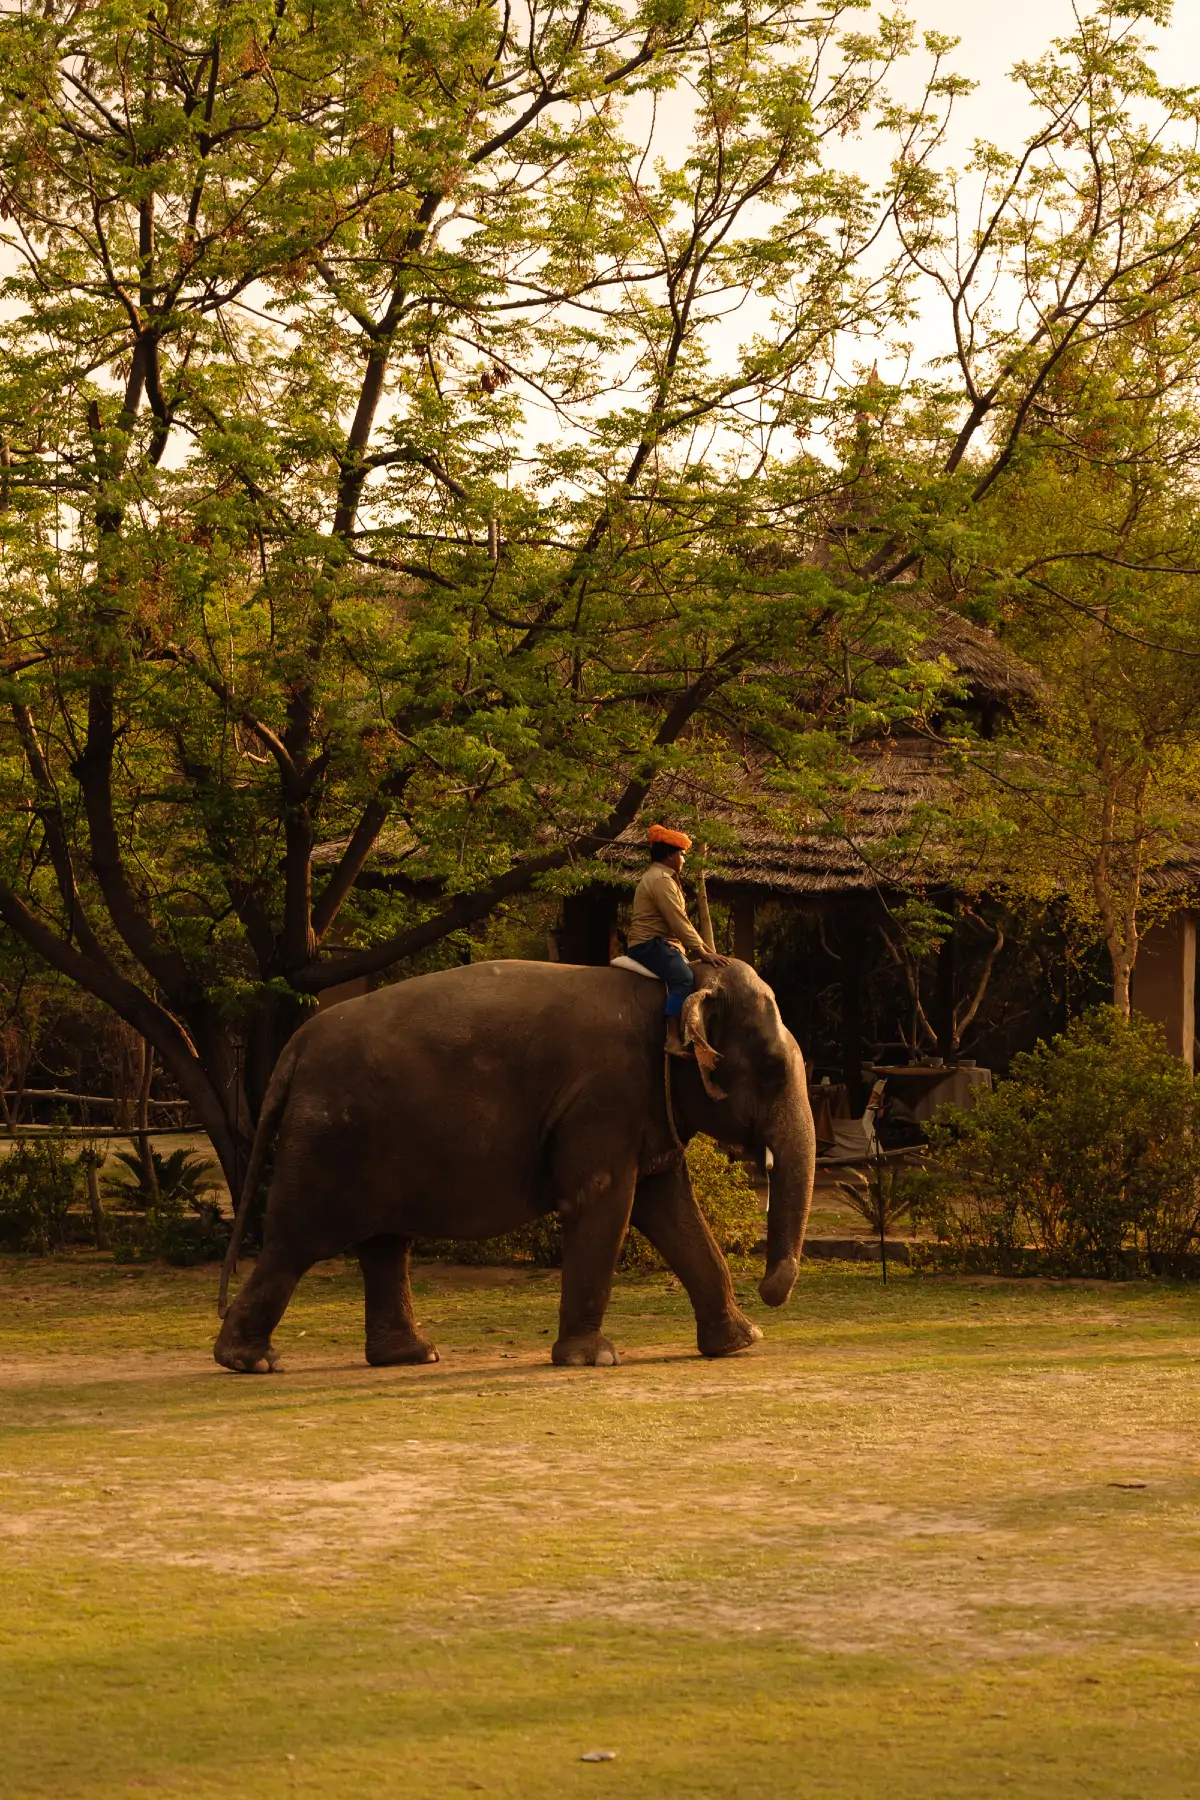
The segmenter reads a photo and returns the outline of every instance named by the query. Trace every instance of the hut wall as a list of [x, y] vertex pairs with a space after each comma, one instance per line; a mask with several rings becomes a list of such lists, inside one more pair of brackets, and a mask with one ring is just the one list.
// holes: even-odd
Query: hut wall
[[1196, 913], [1182, 909], [1147, 929], [1141, 940], [1132, 980], [1132, 1005], [1137, 1012], [1159, 1024], [1165, 1032], [1169, 1047], [1191, 1067], [1195, 1066], [1195, 1035]]

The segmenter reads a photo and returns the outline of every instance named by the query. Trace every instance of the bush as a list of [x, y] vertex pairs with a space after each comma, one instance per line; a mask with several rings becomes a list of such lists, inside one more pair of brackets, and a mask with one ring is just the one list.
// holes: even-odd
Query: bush
[[67, 1241], [69, 1212], [80, 1191], [82, 1173], [78, 1158], [67, 1155], [62, 1141], [49, 1137], [19, 1141], [0, 1161], [0, 1244], [4, 1249], [42, 1255], [61, 1250]]
[[[763, 1223], [757, 1197], [742, 1165], [731, 1161], [713, 1140], [697, 1136], [688, 1148], [687, 1159], [696, 1198], [722, 1251], [731, 1254], [750, 1253], [762, 1235]], [[423, 1255], [474, 1265], [489, 1265], [522, 1262], [542, 1267], [560, 1267], [562, 1256], [561, 1221], [553, 1212], [512, 1233], [482, 1241], [430, 1239], [420, 1241], [418, 1251]], [[659, 1269], [664, 1266], [653, 1247], [633, 1229], [626, 1240], [619, 1266], [625, 1269]]]
[[150, 1208], [143, 1217], [109, 1219], [116, 1260], [121, 1262], [164, 1261], [174, 1266], [185, 1267], [222, 1260], [229, 1240], [231, 1224], [216, 1201], [198, 1198], [184, 1205], [167, 1205]]
[[1087, 1014], [1056, 1039], [1014, 1059], [1010, 1078], [968, 1112], [942, 1112], [930, 1135], [931, 1161], [919, 1210], [936, 1234], [972, 1266], [1012, 1273], [1035, 1265], [1048, 1271], [1113, 1275], [1141, 1267], [1164, 1266], [1195, 1249], [1200, 1235], [1200, 1086], [1182, 1061], [1169, 1052], [1157, 1027], [1104, 1006]]

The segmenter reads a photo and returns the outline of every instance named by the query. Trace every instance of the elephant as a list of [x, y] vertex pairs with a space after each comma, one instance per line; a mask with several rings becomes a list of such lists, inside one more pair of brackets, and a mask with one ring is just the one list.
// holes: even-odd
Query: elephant
[[[551, 1359], [561, 1365], [612, 1365], [620, 1359], [602, 1328], [622, 1244], [630, 1221], [652, 1242], [690, 1295], [701, 1354], [714, 1358], [741, 1350], [763, 1335], [736, 1306], [728, 1269], [694, 1198], [682, 1148], [696, 1132], [773, 1157], [763, 1300], [774, 1307], [787, 1301], [796, 1279], [813, 1186], [815, 1138], [801, 1051], [782, 1021], [771, 989], [742, 961], [701, 967], [681, 1023], [695, 1058], [667, 1057], [661, 983], [624, 969], [504, 959], [414, 977], [316, 1013], [289, 1041], [268, 1084], [222, 1281], [216, 1361], [235, 1372], [266, 1373], [277, 1367], [271, 1337], [302, 1274], [320, 1260], [353, 1250], [365, 1278], [366, 1360], [379, 1366], [437, 1361], [437, 1350], [417, 1330], [409, 1281], [410, 1242], [422, 1236], [479, 1239], [505, 1233], [557, 1208], [563, 1236], [560, 1321]], [[276, 1144], [260, 1256], [231, 1307], [223, 1305], [248, 1203], [260, 1184], [272, 1140]]]

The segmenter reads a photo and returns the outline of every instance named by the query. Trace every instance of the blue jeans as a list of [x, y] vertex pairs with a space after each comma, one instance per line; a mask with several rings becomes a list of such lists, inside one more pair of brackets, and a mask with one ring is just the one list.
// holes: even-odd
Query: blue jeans
[[677, 1017], [681, 1014], [685, 998], [693, 989], [695, 982], [693, 971], [680, 950], [672, 943], [662, 938], [654, 938], [627, 950], [626, 954], [665, 982], [668, 990], [664, 1010], [667, 1017]]

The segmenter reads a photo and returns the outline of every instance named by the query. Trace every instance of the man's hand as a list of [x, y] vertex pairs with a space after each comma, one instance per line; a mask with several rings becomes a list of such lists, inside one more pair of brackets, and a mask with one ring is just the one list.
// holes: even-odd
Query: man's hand
[[697, 955], [696, 960], [703, 964], [721, 967], [726, 966], [731, 959], [714, 951], [706, 951]]

